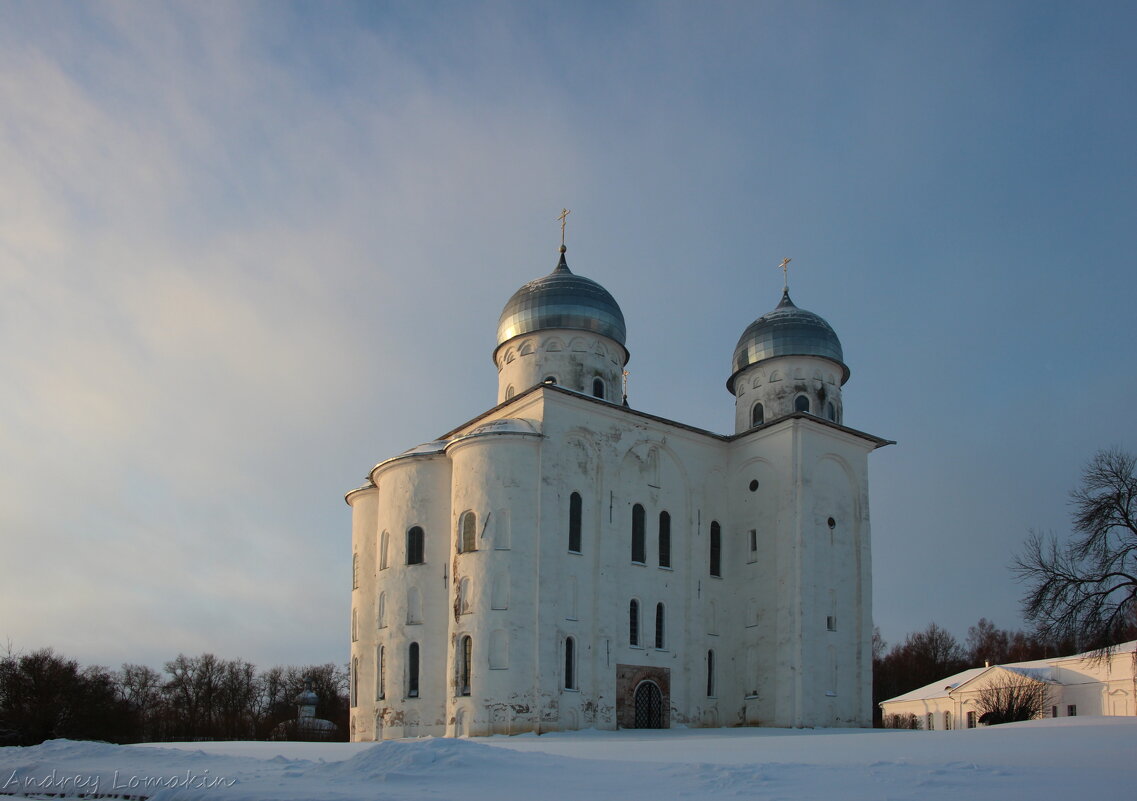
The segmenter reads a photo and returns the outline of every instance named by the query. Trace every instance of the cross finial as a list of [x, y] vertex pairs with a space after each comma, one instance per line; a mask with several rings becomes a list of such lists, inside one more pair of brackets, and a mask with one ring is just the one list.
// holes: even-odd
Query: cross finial
[[778, 267], [783, 270], [784, 276], [784, 282], [783, 291], [788, 292], [788, 264], [793, 260], [790, 258], [784, 258]]
[[565, 236], [566, 218], [572, 212], [564, 207], [561, 214], [556, 218], [561, 222], [562, 238], [561, 246], [562, 252], [565, 248]]

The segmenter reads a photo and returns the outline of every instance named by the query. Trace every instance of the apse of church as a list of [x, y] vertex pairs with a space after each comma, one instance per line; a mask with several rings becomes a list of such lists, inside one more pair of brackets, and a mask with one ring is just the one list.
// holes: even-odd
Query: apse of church
[[498, 375], [497, 406], [434, 440], [377, 463], [363, 486], [346, 494], [352, 510], [351, 739], [361, 741], [430, 734], [452, 736], [600, 728], [740, 725], [842, 727], [871, 725], [871, 576], [867, 455], [889, 442], [844, 425], [841, 391], [850, 376], [837, 335], [822, 317], [794, 305], [786, 284], [779, 303], [744, 329], [734, 351], [727, 388], [735, 399], [735, 432], [726, 436], [636, 411], [625, 398], [623, 375], [630, 356], [623, 313], [601, 285], [570, 270], [563, 241], [554, 271], [519, 288], [502, 310], [492, 356]]

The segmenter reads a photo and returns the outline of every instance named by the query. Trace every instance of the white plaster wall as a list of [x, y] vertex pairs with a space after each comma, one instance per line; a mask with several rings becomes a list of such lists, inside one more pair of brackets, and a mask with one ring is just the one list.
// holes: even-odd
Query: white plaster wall
[[843, 408], [841, 394], [842, 368], [837, 364], [825, 358], [804, 356], [787, 356], [769, 359], [750, 366], [736, 377], [734, 387], [736, 399], [735, 432], [740, 434], [751, 427], [751, 416], [755, 403], [762, 402], [764, 409], [764, 420], [768, 422], [794, 412], [794, 401], [802, 393], [810, 397], [811, 413], [819, 417], [827, 418], [826, 403], [831, 401], [835, 407], [835, 422], [843, 422]]
[[497, 347], [494, 357], [499, 373], [497, 402], [501, 403], [514, 394], [518, 394], [554, 375], [559, 385], [592, 396], [594, 378], [600, 377], [605, 383], [605, 400], [617, 403], [622, 401], [622, 374], [626, 359], [626, 352], [620, 344], [606, 337], [575, 330], [550, 329], [519, 336]]
[[[374, 643], [385, 642], [391, 656], [401, 658], [412, 636], [423, 645], [423, 697], [412, 702], [392, 692], [404, 667], [392, 657], [387, 669], [387, 700], [369, 706], [361, 691], [355, 739], [368, 738], [363, 721], [378, 712], [383, 725], [372, 737], [616, 727], [616, 664], [651, 666], [670, 670], [671, 721], [687, 725], [867, 726], [871, 720], [871, 626], [866, 456], [875, 443], [809, 419], [787, 419], [732, 440], [629, 413], [621, 407], [550, 389], [503, 406], [457, 435], [445, 455], [417, 456], [383, 464], [374, 473], [381, 499], [375, 527], [403, 535], [413, 520], [427, 529], [427, 565], [407, 569], [400, 550], [366, 593], [389, 592], [388, 605], [414, 581], [424, 585], [424, 623], [416, 627], [392, 625], [355, 649], [373, 672]], [[457, 518], [467, 507], [491, 522], [474, 553], [456, 554]], [[474, 673], [470, 697], [456, 695], [456, 644], [465, 633], [474, 638]], [[504, 418], [526, 418], [541, 430], [541, 439], [514, 432], [462, 438], [463, 434]], [[631, 515], [635, 502], [646, 508], [646, 563], [631, 562]], [[569, 496], [575, 490], [583, 497], [582, 553], [568, 552]], [[658, 514], [663, 509], [671, 514], [672, 568], [659, 567]], [[487, 648], [497, 631], [508, 632], [508, 669], [489, 670]], [[722, 578], [709, 574], [709, 530], [714, 519], [722, 529]], [[570, 635], [577, 644], [577, 688], [564, 688], [564, 641]], [[628, 642], [628, 602], [634, 596], [641, 604], [641, 648]], [[508, 609], [491, 609], [492, 584], [504, 572], [510, 577]], [[455, 615], [456, 588], [463, 577], [472, 580], [472, 612]], [[667, 611], [666, 645], [654, 648], [654, 612], [661, 601]], [[715, 649], [716, 679], [714, 697], [707, 697], [706, 653]], [[758, 532], [758, 552], [750, 559], [749, 529]], [[826, 618], [836, 608], [837, 632], [827, 631]], [[830, 647], [840, 669], [833, 676]]]

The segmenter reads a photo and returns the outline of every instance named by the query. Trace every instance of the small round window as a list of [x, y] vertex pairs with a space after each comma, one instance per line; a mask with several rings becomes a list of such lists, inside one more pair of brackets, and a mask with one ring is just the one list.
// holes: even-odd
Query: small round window
[[759, 487], [759, 481], [756, 479], [752, 479], [749, 483], [749, 490], [754, 493]]

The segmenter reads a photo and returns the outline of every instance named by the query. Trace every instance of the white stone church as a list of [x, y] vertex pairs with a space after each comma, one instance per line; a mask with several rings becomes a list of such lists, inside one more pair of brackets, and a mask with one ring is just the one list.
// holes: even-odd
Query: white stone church
[[756, 725], [790, 727], [871, 726], [871, 576], [867, 455], [888, 441], [843, 425], [842, 388], [850, 374], [837, 336], [824, 318], [795, 306], [788, 295], [745, 329], [735, 348], [727, 388], [735, 397], [735, 432], [725, 436], [634, 410], [623, 396], [626, 330], [620, 307], [603, 286], [569, 271], [563, 246], [554, 272], [521, 286], [501, 312], [493, 358], [498, 374], [497, 405], [440, 437], [377, 464], [365, 485], [346, 494], [352, 510], [351, 740], [362, 741], [430, 734], [452, 736], [561, 730]]

